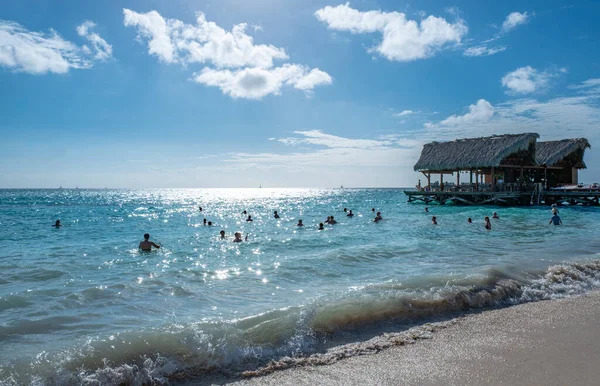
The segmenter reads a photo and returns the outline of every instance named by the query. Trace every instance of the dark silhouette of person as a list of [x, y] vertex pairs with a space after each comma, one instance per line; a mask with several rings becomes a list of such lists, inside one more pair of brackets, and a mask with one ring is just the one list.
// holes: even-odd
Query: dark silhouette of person
[[159, 247], [160, 249], [160, 245], [156, 244], [153, 242], [149, 241], [150, 236], [147, 232], [145, 235], [144, 233], [144, 241], [140, 242], [139, 247], [142, 251], [151, 251], [153, 246], [154, 247], [158, 249]]

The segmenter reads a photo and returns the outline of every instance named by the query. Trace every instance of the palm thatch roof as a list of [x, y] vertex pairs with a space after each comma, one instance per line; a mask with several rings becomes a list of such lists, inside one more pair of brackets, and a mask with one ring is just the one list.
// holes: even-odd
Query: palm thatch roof
[[525, 159], [529, 163], [534, 164], [536, 141], [539, 135], [535, 133], [518, 134], [497, 135], [489, 137], [461, 139], [448, 142], [434, 142], [424, 145], [420, 158], [414, 167], [415, 172], [428, 170], [433, 171], [449, 171], [496, 167], [500, 165], [502, 160], [513, 154]]
[[592, 148], [587, 139], [583, 138], [576, 138], [574, 139], [567, 139], [555, 141], [539, 142], [536, 145], [536, 159], [539, 165], [554, 166], [561, 164], [568, 165], [573, 167], [582, 168], [587, 168], [583, 160], [583, 156], [586, 148]]

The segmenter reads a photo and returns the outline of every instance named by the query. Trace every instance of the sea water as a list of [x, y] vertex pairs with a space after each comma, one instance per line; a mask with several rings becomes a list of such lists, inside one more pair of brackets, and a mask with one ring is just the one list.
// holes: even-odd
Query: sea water
[[[236, 374], [284, 357], [301, 358], [324, 350], [335, 342], [362, 338], [364, 331], [380, 325], [408, 326], [474, 309], [578, 294], [600, 286], [598, 209], [593, 207], [560, 207], [563, 226], [549, 226], [550, 207], [430, 206], [428, 214], [423, 204], [409, 204], [401, 189], [262, 189], [61, 190], [0, 190], [0, 384], [114, 384], [171, 383], [200, 378], [207, 373]], [[148, 253], [137, 250], [145, 232], [162, 248]], [[485, 231], [483, 219], [496, 211], [501, 218], [492, 220], [492, 231]], [[329, 216], [334, 216], [339, 223], [316, 229]], [[248, 241], [234, 244], [232, 235], [239, 230]], [[376, 224], [373, 220], [379, 210], [384, 219]], [[343, 209], [353, 210], [355, 217], [347, 217]], [[431, 216], [436, 216], [439, 226], [431, 225]], [[52, 226], [58, 218], [64, 226], [58, 228]], [[226, 231], [226, 239], [219, 238], [219, 230]], [[246, 222], [245, 210], [255, 221]], [[300, 218], [306, 226], [295, 226]], [[205, 218], [214, 226], [202, 225]], [[276, 209], [282, 218], [273, 218]]]

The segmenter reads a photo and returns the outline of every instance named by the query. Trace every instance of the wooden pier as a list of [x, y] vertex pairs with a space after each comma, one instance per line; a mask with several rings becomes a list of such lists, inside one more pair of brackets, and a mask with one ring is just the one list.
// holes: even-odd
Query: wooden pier
[[548, 205], [554, 204], [561, 205], [566, 202], [571, 205], [600, 206], [600, 191], [596, 190], [590, 191], [567, 191], [553, 190], [537, 192], [533, 191], [528, 192], [524, 191], [477, 192], [469, 191], [429, 191], [405, 190], [404, 192], [408, 197], [408, 202], [422, 202], [426, 204], [438, 204], [443, 205], [451, 203], [458, 205], [498, 205], [515, 206]]

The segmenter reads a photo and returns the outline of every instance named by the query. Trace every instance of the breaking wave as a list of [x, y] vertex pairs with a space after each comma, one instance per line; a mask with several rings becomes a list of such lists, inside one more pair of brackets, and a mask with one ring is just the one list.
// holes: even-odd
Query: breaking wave
[[[50, 353], [42, 352], [33, 360], [16, 359], [13, 363], [0, 365], [0, 385], [38, 384], [43, 385], [149, 385], [177, 384], [211, 374], [234, 377], [262, 375], [277, 370], [296, 366], [329, 364], [348, 357], [373, 353], [391, 346], [408, 344], [431, 337], [431, 333], [452, 323], [452, 318], [462, 313], [485, 308], [573, 296], [600, 288], [600, 259], [551, 266], [544, 272], [533, 272], [512, 267], [490, 269], [482, 274], [459, 280], [441, 277], [424, 279], [420, 282], [403, 283], [387, 283], [357, 288], [343, 294], [320, 297], [303, 306], [280, 309], [237, 320], [207, 321], [185, 324], [171, 324], [150, 330], [130, 331], [89, 340], [69, 349]], [[392, 324], [401, 332], [380, 334], [376, 327]], [[0, 340], [7, 334], [0, 329]]]

